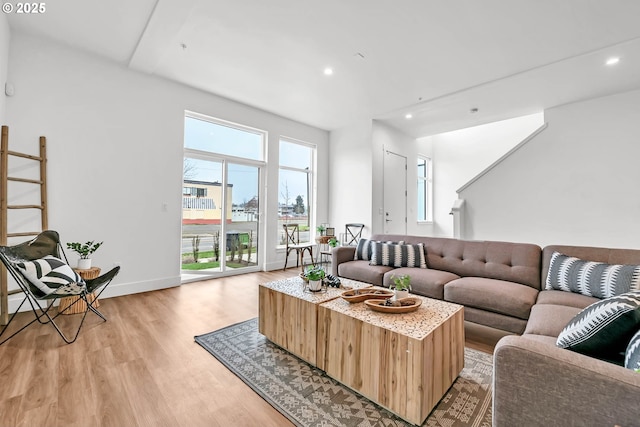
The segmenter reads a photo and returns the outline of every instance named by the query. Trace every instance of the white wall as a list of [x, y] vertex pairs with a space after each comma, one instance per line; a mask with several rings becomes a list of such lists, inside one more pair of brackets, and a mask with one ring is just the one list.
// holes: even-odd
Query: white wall
[[543, 124], [543, 113], [531, 115], [445, 133], [418, 139], [418, 150], [425, 151], [432, 150], [433, 168], [433, 214], [434, 222], [432, 232], [434, 236], [443, 237], [453, 237], [453, 218], [450, 214], [454, 201], [458, 198], [457, 190], [526, 138], [539, 127]]
[[384, 154], [385, 150], [407, 157], [407, 234], [414, 235], [430, 235], [433, 227], [431, 223], [417, 223], [417, 174], [416, 161], [418, 154], [428, 155], [432, 153], [419, 148], [414, 138], [396, 129], [378, 121], [373, 122], [373, 156], [374, 162], [373, 185], [373, 207], [372, 211], [373, 221], [373, 233], [384, 233], [384, 196], [383, 192], [384, 186]]
[[5, 124], [6, 114], [6, 105], [5, 84], [7, 80], [7, 73], [9, 57], [10, 29], [5, 14], [0, 14], [0, 125]]
[[[184, 110], [189, 110], [268, 131], [268, 161], [266, 189], [277, 189], [279, 136], [284, 135], [318, 145], [318, 218], [327, 218], [328, 133], [242, 104], [162, 79], [132, 71], [122, 66], [49, 41], [13, 32], [12, 36], [8, 74], [16, 89], [16, 95], [7, 99], [7, 123], [11, 126], [11, 147], [27, 152], [36, 151], [38, 135], [46, 135], [48, 140], [49, 226], [60, 231], [63, 241], [105, 240], [104, 246], [95, 254], [95, 263], [106, 269], [121, 262], [122, 271], [107, 293], [111, 296], [177, 285], [180, 280], [181, 194]], [[276, 251], [277, 201], [277, 196], [267, 199], [267, 212], [261, 219], [268, 232], [263, 236], [261, 249], [267, 268], [281, 268], [284, 263], [283, 253]], [[169, 208], [165, 213], [161, 207], [165, 202]]]
[[329, 161], [330, 165], [329, 186], [329, 224], [336, 229], [336, 233], [344, 233], [346, 223], [364, 223], [366, 227], [363, 232], [363, 236], [371, 235], [372, 217], [372, 173], [373, 169], [371, 144], [372, 132], [372, 120], [359, 120], [348, 127], [330, 132], [330, 152]]
[[640, 182], [640, 145], [637, 140], [640, 133], [640, 90], [557, 107], [544, 112], [548, 127], [507, 159], [462, 192], [459, 196], [466, 200], [465, 238], [531, 242], [541, 245], [560, 244], [632, 248], [640, 248], [640, 200], [638, 186]]

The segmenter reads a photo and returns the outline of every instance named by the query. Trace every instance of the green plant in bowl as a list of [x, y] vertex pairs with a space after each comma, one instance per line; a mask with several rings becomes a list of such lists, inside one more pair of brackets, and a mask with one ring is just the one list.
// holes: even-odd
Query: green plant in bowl
[[316, 281], [321, 280], [325, 278], [325, 271], [319, 266], [309, 266], [305, 268], [305, 277], [310, 281]]
[[397, 291], [407, 291], [411, 290], [410, 277], [409, 275], [402, 275], [400, 276], [392, 276], [392, 280], [393, 284], [391, 286], [390, 284], [390, 289], [394, 289]]

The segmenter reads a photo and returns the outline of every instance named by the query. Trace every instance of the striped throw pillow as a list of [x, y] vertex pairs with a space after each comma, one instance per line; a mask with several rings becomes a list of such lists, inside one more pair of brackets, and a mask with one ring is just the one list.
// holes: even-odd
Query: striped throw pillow
[[560, 290], [578, 293], [603, 299], [628, 292], [635, 289], [640, 289], [640, 265], [617, 265], [587, 261], [565, 255], [555, 251], [551, 257], [549, 269], [544, 289], [551, 290]]
[[404, 267], [427, 268], [423, 244], [393, 244], [378, 242], [371, 242], [371, 248], [372, 246], [370, 265], [378, 265], [396, 267]]
[[[380, 241], [376, 241], [365, 239], [359, 239], [354, 256], [354, 260], [363, 260], [370, 261], [372, 254], [372, 248], [371, 243], [376, 242], [381, 243]], [[393, 241], [387, 241], [383, 243], [394, 244], [404, 244], [404, 241], [395, 242]]]

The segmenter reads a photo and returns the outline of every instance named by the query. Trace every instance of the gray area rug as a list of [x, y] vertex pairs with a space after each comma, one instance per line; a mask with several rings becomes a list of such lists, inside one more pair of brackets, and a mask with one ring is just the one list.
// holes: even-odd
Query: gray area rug
[[[406, 426], [410, 424], [334, 380], [318, 369], [313, 367], [272, 343], [258, 332], [258, 320], [256, 318], [203, 335], [196, 336], [195, 340], [295, 425], [307, 427], [316, 426]], [[427, 418], [422, 426], [445, 427], [470, 426], [491, 427], [491, 392], [492, 358], [489, 354], [465, 348], [465, 367], [452, 386]]]

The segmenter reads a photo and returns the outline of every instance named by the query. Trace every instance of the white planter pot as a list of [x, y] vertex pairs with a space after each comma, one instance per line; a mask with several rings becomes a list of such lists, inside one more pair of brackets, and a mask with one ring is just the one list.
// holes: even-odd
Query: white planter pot
[[320, 291], [321, 289], [322, 284], [322, 280], [309, 280], [309, 290], [314, 291]]
[[409, 291], [405, 290], [395, 290], [395, 300], [396, 300], [409, 297]]
[[91, 259], [82, 259], [82, 258], [78, 260], [78, 263], [77, 268], [80, 269], [87, 270], [91, 268]]

